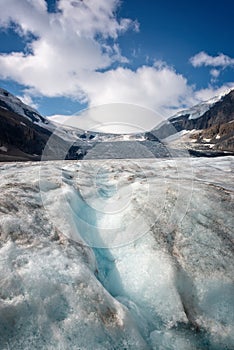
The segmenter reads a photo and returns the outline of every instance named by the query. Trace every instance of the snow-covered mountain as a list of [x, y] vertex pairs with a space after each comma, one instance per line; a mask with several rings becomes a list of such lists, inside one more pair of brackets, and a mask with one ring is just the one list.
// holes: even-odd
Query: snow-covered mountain
[[173, 147], [186, 147], [192, 150], [205, 151], [210, 150], [211, 154], [220, 151], [225, 151], [234, 152], [234, 90], [228, 90], [226, 94], [222, 94], [199, 104], [189, 109], [184, 110], [169, 118], [169, 120], [150, 132], [156, 136], [168, 143]]
[[[234, 90], [176, 114], [163, 124], [149, 132], [124, 135], [90, 131], [59, 124], [42, 116], [34, 109], [26, 105], [19, 99], [4, 89], [0, 89], [0, 160], [39, 160], [49, 140], [53, 134], [49, 152], [47, 146], [47, 159], [80, 159], [86, 156], [90, 158], [121, 158], [158, 157], [167, 157], [169, 153], [165, 148], [187, 148], [189, 152], [202, 151], [204, 155], [209, 151], [213, 154], [225, 151], [234, 152]], [[167, 138], [173, 134], [173, 138]]]
[[187, 115], [189, 120], [196, 119], [197, 119], [204, 115], [210, 108], [214, 106], [214, 104], [222, 100], [225, 95], [229, 94], [232, 90], [233, 89], [227, 89], [227, 90], [216, 96], [206, 101], [200, 103], [196, 105], [191, 108], [185, 109], [177, 113], [173, 116], [168, 119], [171, 121], [175, 120], [173, 119], [178, 119], [179, 117]]
[[47, 128], [47, 124], [49, 129], [50, 123], [47, 119], [43, 117], [33, 108], [25, 104], [18, 98], [4, 89], [0, 88], [0, 106], [1, 110], [4, 110], [13, 112], [27, 119], [32, 122], [41, 126]]
[[[62, 159], [66, 151], [67, 155], [66, 158], [71, 159], [76, 158], [78, 159], [83, 157], [87, 150], [91, 147], [90, 142], [95, 142], [99, 138], [96, 134], [91, 132], [59, 125], [45, 117], [41, 116], [39, 112], [24, 103], [18, 98], [3, 89], [0, 89], [0, 160], [37, 160], [41, 159], [43, 151], [49, 140], [53, 136], [53, 149], [51, 148], [47, 159]], [[100, 139], [103, 139], [101, 134]]]
[[116, 134], [109, 134], [80, 129], [66, 125], [62, 125], [48, 118], [41, 116], [39, 112], [24, 103], [19, 99], [4, 89], [0, 89], [0, 160], [36, 160], [40, 159], [43, 151], [50, 138], [53, 134], [53, 148], [48, 155], [49, 159], [63, 159], [66, 150], [69, 154], [65, 155], [67, 159], [80, 159], [86, 154], [88, 150], [93, 148], [98, 143], [107, 142], [142, 141], [148, 138], [143, 134], [126, 134], [122, 135]]
[[39, 112], [35, 109], [29, 106], [24, 103], [18, 98], [10, 93], [6, 90], [0, 88], [0, 108], [6, 110], [11, 111], [27, 119], [37, 125], [50, 131], [55, 132], [62, 138], [65, 140], [94, 140], [102, 142], [109, 141], [116, 142], [114, 141], [118, 141], [144, 140], [145, 139], [143, 134], [109, 134], [81, 129], [73, 126], [69, 126], [65, 123], [61, 124], [57, 122], [53, 118], [49, 118], [41, 116]]

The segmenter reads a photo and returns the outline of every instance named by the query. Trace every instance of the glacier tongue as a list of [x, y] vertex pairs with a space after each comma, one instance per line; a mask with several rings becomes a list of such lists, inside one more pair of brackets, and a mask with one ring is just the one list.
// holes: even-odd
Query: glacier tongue
[[232, 181], [233, 157], [214, 159], [140, 160], [75, 161], [7, 164], [1, 164], [0, 221], [0, 278], [1, 282], [0, 297], [0, 349], [7, 349], [198, 349], [231, 349], [234, 341], [233, 295], [233, 245], [232, 241], [233, 185]]

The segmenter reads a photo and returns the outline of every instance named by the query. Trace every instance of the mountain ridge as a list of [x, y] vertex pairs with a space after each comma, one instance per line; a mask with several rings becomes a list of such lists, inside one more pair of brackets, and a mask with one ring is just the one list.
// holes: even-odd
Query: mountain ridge
[[[182, 111], [174, 116], [170, 117], [167, 122], [156, 128], [151, 131], [155, 136], [161, 135], [162, 139], [166, 139], [173, 135], [178, 133], [177, 143], [173, 142], [174, 147], [178, 146], [180, 141], [188, 147], [199, 149], [208, 149], [231, 152], [234, 152], [234, 88], [225, 94], [207, 101], [195, 106], [190, 109]], [[199, 107], [205, 107], [201, 113], [199, 113]], [[181, 131], [187, 131], [187, 133], [180, 135]]]
[[[157, 151], [160, 157], [168, 157], [168, 152], [162, 152], [162, 147], [157, 147], [161, 144], [165, 144], [176, 149], [186, 148], [193, 153], [194, 151], [211, 152], [211, 155], [220, 152], [234, 152], [234, 89], [225, 94], [213, 98], [186, 110], [184, 110], [171, 117], [165, 122], [150, 131], [143, 133], [125, 135], [113, 134], [109, 134], [102, 132], [88, 131], [59, 125], [45, 117], [41, 116], [39, 112], [33, 108], [25, 104], [18, 98], [10, 93], [6, 90], [0, 88], [0, 161], [13, 161], [40, 160], [47, 143], [51, 136], [53, 135], [54, 148], [47, 159], [61, 159], [61, 155], [67, 151], [66, 159], [83, 159], [90, 149], [103, 142], [114, 143], [116, 147], [126, 141], [140, 143], [150, 150], [154, 148], [153, 154], [157, 157]], [[121, 151], [117, 153], [121, 158]], [[171, 135], [175, 135], [171, 141]]]

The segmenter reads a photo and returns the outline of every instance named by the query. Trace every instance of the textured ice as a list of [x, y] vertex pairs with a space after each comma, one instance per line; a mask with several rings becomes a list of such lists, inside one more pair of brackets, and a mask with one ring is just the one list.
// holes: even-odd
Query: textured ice
[[89, 160], [93, 160], [102, 158], [103, 159], [128, 159], [151, 158], [165, 158], [169, 156], [169, 152], [163, 143], [148, 140], [144, 141], [133, 141], [135, 140], [130, 141], [124, 140], [126, 141], [118, 141], [118, 142], [110, 140], [111, 141], [100, 142], [96, 143], [92, 149], [85, 155], [84, 159]]
[[85, 350], [102, 349], [163, 349], [169, 350], [234, 349], [233, 285], [233, 156], [213, 159], [188, 159], [164, 160], [160, 159], [122, 160], [99, 160], [1, 164], [0, 224], [0, 349], [81, 349]]

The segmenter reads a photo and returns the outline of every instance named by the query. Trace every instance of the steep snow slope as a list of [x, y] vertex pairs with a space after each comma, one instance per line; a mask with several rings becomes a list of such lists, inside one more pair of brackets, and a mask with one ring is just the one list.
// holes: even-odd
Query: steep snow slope
[[[63, 156], [69, 159], [79, 159], [83, 157], [87, 150], [92, 148], [98, 142], [105, 142], [134, 141], [136, 140], [141, 141], [146, 139], [144, 134], [121, 135], [115, 134], [105, 134], [105, 133], [83, 130], [76, 127], [75, 117], [70, 118], [70, 125], [63, 124], [59, 124], [48, 118], [41, 116], [36, 110], [25, 104], [18, 98], [4, 89], [0, 89], [0, 161], [25, 160], [39, 160], [46, 145], [52, 134], [56, 148], [50, 151], [49, 159], [64, 159], [57, 150], [61, 149]], [[64, 156], [63, 151], [67, 147], [68, 154]]]
[[35, 124], [51, 132], [55, 132], [59, 135], [65, 139], [73, 140], [79, 138], [77, 137], [85, 132], [79, 129], [75, 130], [71, 130], [70, 128], [63, 128], [59, 125], [47, 118], [40, 115], [38, 111], [28, 105], [24, 104], [21, 100], [6, 90], [0, 88], [0, 109], [7, 110], [15, 113], [15, 114], [25, 118]]
[[85, 350], [102, 349], [169, 349], [173, 350], [232, 349], [234, 343], [233, 294], [233, 179], [232, 175], [234, 160], [232, 156], [218, 159], [136, 160], [77, 161], [5, 164], [1, 164], [0, 219], [0, 279], [1, 283], [0, 302], [0, 349], [81, 349]]
[[179, 112], [170, 118], [169, 117], [170, 120], [177, 119], [178, 117], [187, 115], [189, 120], [200, 118], [203, 115], [216, 103], [221, 100], [222, 100], [223, 97], [228, 94], [233, 90], [231, 89], [227, 89], [227, 90], [220, 94], [208, 100], [198, 104], [189, 109], [185, 109]]
[[43, 117], [33, 108], [25, 104], [18, 98], [4, 89], [0, 88], [0, 108], [3, 109], [11, 111], [41, 126], [42, 127], [48, 128], [52, 127], [52, 124], [47, 119]]
[[[144, 134], [127, 134], [125, 135], [111, 134], [99, 132], [87, 131], [76, 127], [76, 122], [72, 123], [72, 118], [76, 118], [76, 116], [67, 116], [62, 124], [57, 122], [57, 118], [49, 118], [41, 116], [38, 111], [31, 107], [25, 104], [18, 98], [6, 90], [0, 88], [0, 109], [3, 109], [11, 111], [29, 120], [35, 124], [50, 131], [55, 133], [62, 138], [69, 141], [75, 140], [77, 141], [94, 140], [102, 142], [109, 141], [116, 142], [114, 141], [118, 141], [145, 140]], [[66, 125], [66, 119], [70, 121], [70, 125]]]

